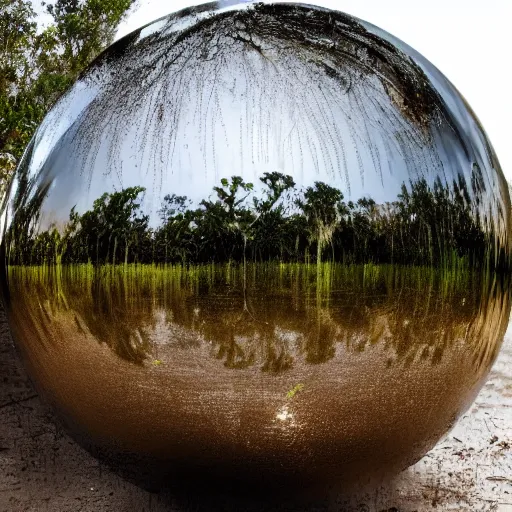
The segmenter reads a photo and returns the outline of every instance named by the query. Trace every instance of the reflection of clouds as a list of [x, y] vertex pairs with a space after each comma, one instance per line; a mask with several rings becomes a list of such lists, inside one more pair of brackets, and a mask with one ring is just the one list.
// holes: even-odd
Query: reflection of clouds
[[299, 333], [295, 331], [284, 328], [280, 326], [276, 326], [273, 332], [275, 339], [280, 341], [286, 346], [291, 348], [291, 347], [295, 346], [299, 343], [301, 338]]
[[35, 138], [34, 150], [31, 155], [30, 168], [30, 175], [35, 176], [41, 169], [53, 150], [59, 147], [59, 142], [72, 127], [74, 123], [78, 122], [82, 114], [101, 91], [101, 84], [92, 77], [88, 77], [90, 78], [78, 81], [60, 100], [50, 111], [46, 116], [36, 133]]
[[137, 42], [139, 42], [143, 39], [152, 35], [158, 32], [164, 28], [168, 21], [164, 18], [148, 25], [141, 30], [138, 37]]

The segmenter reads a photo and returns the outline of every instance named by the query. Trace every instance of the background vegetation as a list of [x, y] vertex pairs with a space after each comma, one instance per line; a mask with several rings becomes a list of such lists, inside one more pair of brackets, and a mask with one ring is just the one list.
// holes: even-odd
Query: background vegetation
[[4, 191], [6, 183], [34, 132], [48, 110], [76, 79], [80, 73], [113, 39], [117, 26], [135, 0], [55, 0], [46, 5], [47, 12], [51, 15], [52, 22], [43, 30], [38, 30], [37, 17], [30, 0], [0, 0], [0, 197]]
[[507, 264], [506, 253], [493, 241], [497, 238], [492, 231], [483, 229], [483, 221], [471, 198], [478, 192], [468, 190], [466, 180], [461, 177], [448, 186], [437, 180], [432, 187], [423, 179], [405, 186], [395, 201], [379, 205], [373, 199], [364, 197], [355, 202], [345, 201], [342, 191], [320, 181], [306, 188], [297, 187], [292, 177], [276, 172], [262, 174], [258, 188], [237, 176], [222, 179], [209, 196], [194, 207], [188, 197], [175, 194], [166, 195], [158, 211], [160, 222], [157, 227], [150, 227], [150, 218], [143, 206], [145, 188], [138, 186], [104, 194], [93, 202], [92, 208], [80, 214], [73, 208], [65, 225], [51, 225], [46, 231], [40, 228], [40, 210], [46, 194], [44, 190], [25, 202], [21, 197], [7, 238], [8, 260], [11, 265], [33, 265], [71, 263], [111, 264], [146, 263], [194, 265], [207, 263], [288, 262], [309, 264], [329, 261], [349, 264], [370, 262], [455, 268], [461, 259], [470, 268], [493, 268]]

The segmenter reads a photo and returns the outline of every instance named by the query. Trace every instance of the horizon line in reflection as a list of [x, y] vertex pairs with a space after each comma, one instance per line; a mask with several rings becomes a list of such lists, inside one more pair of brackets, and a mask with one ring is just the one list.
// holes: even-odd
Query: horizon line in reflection
[[344, 265], [325, 263], [321, 265], [289, 264], [207, 265], [197, 267], [136, 265], [95, 267], [91, 265], [32, 267], [13, 267], [9, 268], [10, 314], [20, 314], [33, 326], [34, 342], [52, 346], [52, 331], [64, 329], [69, 335], [54, 337], [74, 343], [88, 339], [107, 346], [123, 360], [143, 366], [158, 360], [163, 368], [177, 359], [193, 361], [197, 357], [220, 361], [223, 368], [240, 370], [256, 367], [268, 374], [279, 374], [299, 366], [327, 363], [345, 350], [358, 353], [380, 344], [389, 352], [388, 366], [400, 362], [407, 366], [419, 361], [439, 364], [445, 351], [461, 344], [471, 352], [476, 368], [487, 367], [495, 358], [510, 305], [510, 287], [495, 274], [463, 270], [447, 271], [425, 267], [400, 267], [388, 265]]

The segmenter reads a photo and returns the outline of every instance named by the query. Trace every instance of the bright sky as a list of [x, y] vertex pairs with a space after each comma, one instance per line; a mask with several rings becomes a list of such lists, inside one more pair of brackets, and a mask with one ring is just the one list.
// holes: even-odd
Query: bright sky
[[[401, 39], [421, 53], [442, 71], [463, 94], [481, 121], [496, 151], [506, 177], [512, 182], [512, 142], [511, 138], [512, 104], [510, 73], [511, 66], [510, 53], [512, 49], [512, 31], [509, 26], [512, 15], [512, 0], [311, 0], [307, 3], [340, 10], [374, 24]], [[119, 29], [118, 37], [122, 37], [133, 30], [162, 16], [188, 6], [204, 3], [196, 0], [139, 0], [138, 7], [131, 12]]]

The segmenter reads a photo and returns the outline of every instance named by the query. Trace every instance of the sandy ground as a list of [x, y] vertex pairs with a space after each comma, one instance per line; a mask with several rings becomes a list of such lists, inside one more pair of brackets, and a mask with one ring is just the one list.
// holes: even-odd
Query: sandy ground
[[293, 505], [284, 498], [272, 505], [234, 499], [231, 494], [196, 492], [179, 496], [168, 493], [152, 494], [126, 481], [105, 467], [70, 439], [55, 422], [51, 413], [33, 390], [14, 350], [3, 313], [0, 312], [0, 512], [87, 512], [162, 511], [185, 512], [203, 510], [258, 510], [269, 509], [285, 511], [410, 512], [439, 510], [512, 512], [512, 327], [508, 330], [503, 348], [490, 377], [471, 409], [458, 423], [452, 432], [418, 463], [378, 490], [343, 499], [333, 489], [328, 496]]

